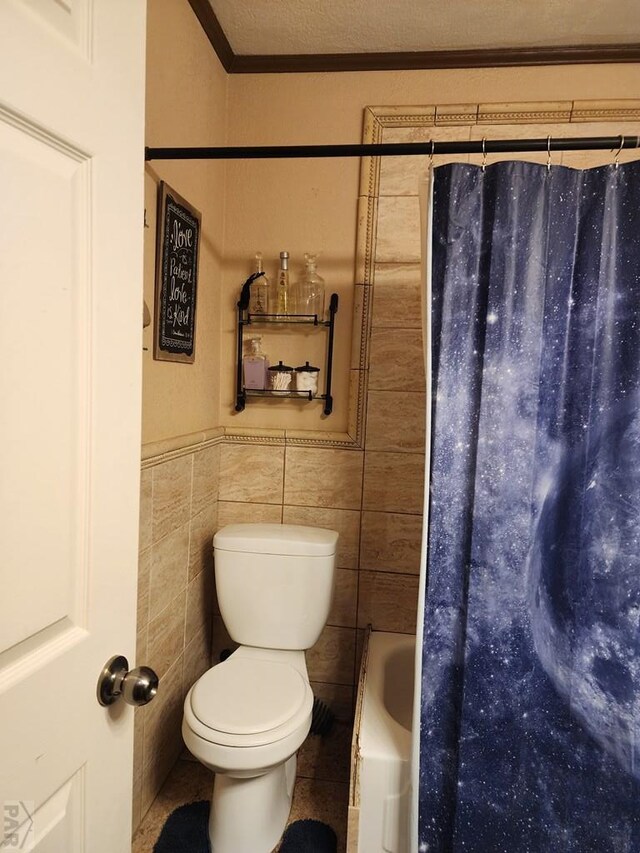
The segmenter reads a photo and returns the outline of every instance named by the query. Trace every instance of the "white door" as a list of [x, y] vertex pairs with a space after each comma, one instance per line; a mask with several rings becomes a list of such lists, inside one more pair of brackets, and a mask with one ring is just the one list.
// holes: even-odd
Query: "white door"
[[102, 665], [115, 653], [134, 658], [141, 386], [144, 73], [145, 0], [0, 0], [0, 822], [0, 850], [36, 850], [40, 853], [123, 853], [130, 850], [130, 819], [133, 709], [121, 702], [106, 710], [96, 700], [96, 682]]

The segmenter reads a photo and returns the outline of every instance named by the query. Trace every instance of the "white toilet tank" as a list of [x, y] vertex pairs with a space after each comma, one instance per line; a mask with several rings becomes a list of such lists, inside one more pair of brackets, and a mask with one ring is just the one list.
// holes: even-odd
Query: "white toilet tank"
[[215, 578], [220, 611], [229, 634], [234, 641], [242, 645], [273, 649], [302, 650], [310, 648], [317, 640], [328, 618], [333, 594], [338, 533], [331, 530], [301, 526], [262, 523], [227, 525], [214, 535]]

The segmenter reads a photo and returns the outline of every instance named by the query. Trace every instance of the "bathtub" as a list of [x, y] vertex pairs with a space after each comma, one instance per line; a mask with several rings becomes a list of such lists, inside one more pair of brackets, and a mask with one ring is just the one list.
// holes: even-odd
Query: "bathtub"
[[365, 646], [360, 673], [352, 746], [347, 851], [351, 853], [409, 853], [410, 764], [414, 669], [415, 636], [381, 632], [369, 632]]

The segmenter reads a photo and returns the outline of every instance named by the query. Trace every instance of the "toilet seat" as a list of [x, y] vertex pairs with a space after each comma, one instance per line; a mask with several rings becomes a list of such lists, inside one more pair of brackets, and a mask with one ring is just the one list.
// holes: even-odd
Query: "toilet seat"
[[313, 696], [309, 683], [296, 668], [286, 663], [267, 660], [231, 656], [227, 661], [212, 668], [201, 677], [191, 690], [185, 704], [185, 720], [193, 732], [209, 742], [225, 746], [248, 747], [274, 743], [288, 736], [308, 719], [313, 703]]

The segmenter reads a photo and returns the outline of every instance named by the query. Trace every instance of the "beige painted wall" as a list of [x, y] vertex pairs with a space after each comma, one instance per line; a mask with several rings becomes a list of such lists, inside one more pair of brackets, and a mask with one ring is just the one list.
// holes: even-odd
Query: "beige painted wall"
[[[220, 294], [224, 225], [225, 163], [154, 161], [146, 165], [145, 184], [146, 221], [149, 226], [145, 231], [145, 299], [152, 313], [154, 302], [156, 212], [157, 184], [161, 178], [203, 213], [196, 315], [196, 358], [194, 364], [153, 361], [153, 324], [144, 332], [142, 444], [213, 428], [218, 424]], [[187, 0], [148, 0], [146, 144], [152, 146], [224, 145], [226, 129], [227, 77]]]
[[[347, 426], [347, 383], [351, 338], [351, 295], [353, 282], [359, 179], [359, 160], [228, 161], [227, 174], [225, 264], [221, 314], [222, 334], [220, 393], [221, 424], [228, 428], [272, 427], [344, 431]], [[229, 145], [355, 143], [361, 140], [364, 107], [368, 105], [439, 104], [638, 98], [640, 94], [640, 65], [604, 65], [556, 67], [395, 72], [235, 75], [229, 77], [228, 141]], [[334, 415], [322, 419], [319, 404], [302, 404], [250, 402], [242, 414], [233, 413], [234, 343], [235, 339], [234, 308], [239, 286], [251, 269], [251, 260], [256, 250], [262, 250], [271, 263], [268, 272], [275, 272], [279, 250], [287, 248], [292, 254], [292, 267], [297, 268], [305, 250], [322, 251], [319, 270], [326, 279], [328, 291], [336, 290], [341, 297], [336, 346]], [[265, 340], [265, 348], [273, 360], [287, 352], [287, 342]]]

